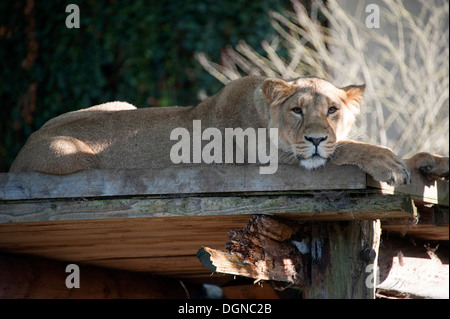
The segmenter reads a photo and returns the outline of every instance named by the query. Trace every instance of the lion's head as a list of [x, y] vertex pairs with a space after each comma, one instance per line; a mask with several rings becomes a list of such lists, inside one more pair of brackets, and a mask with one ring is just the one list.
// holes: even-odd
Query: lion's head
[[346, 139], [347, 135], [352, 127], [359, 112], [365, 86], [352, 85], [342, 88], [338, 88], [326, 80], [313, 77], [306, 77], [286, 82], [280, 79], [270, 78], [265, 81], [262, 86], [262, 91], [270, 106], [270, 121], [269, 126], [278, 128], [279, 134], [278, 146], [282, 151], [293, 154], [305, 168], [312, 169], [324, 165], [329, 157], [335, 152], [338, 141]]

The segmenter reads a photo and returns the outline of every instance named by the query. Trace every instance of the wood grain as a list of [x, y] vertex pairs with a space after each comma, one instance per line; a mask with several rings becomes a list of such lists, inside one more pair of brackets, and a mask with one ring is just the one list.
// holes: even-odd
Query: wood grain
[[97, 170], [81, 171], [74, 174], [62, 176], [51, 175], [32, 172], [24, 173], [0, 173], [0, 200], [44, 199], [49, 198], [82, 198], [106, 196], [125, 196], [175, 194], [190, 194], [213, 193], [285, 191], [336, 189], [364, 189], [366, 185], [366, 174], [354, 166], [337, 166], [331, 165], [311, 171], [306, 170], [294, 165], [280, 165], [277, 172], [272, 175], [259, 175], [259, 166], [253, 165], [197, 165], [177, 166], [158, 169], [134, 170]]
[[210, 278], [211, 272], [204, 268], [195, 256], [199, 248], [204, 246], [220, 250], [224, 248], [229, 230], [243, 227], [253, 214], [266, 214], [299, 221], [348, 221], [405, 218], [417, 218], [417, 211], [411, 197], [405, 194], [384, 195], [366, 189], [366, 175], [356, 167], [330, 166], [309, 172], [295, 166], [283, 165], [275, 175], [260, 175], [258, 166], [240, 166], [177, 167], [157, 170], [130, 170], [88, 171], [66, 176], [55, 176], [36, 173], [0, 174], [0, 251], [33, 255], [76, 263], [85, 263], [96, 266], [166, 275], [192, 279]]
[[107, 269], [80, 264], [76, 265], [80, 268], [80, 287], [70, 289], [65, 286], [66, 277], [70, 274], [64, 272], [68, 263], [35, 257], [0, 253], [0, 281], [1, 285], [0, 294], [1, 299], [98, 299], [159, 298], [186, 298], [186, 294], [179, 280], [166, 278], [145, 274]]
[[140, 218], [43, 222], [21, 223], [6, 223], [0, 224], [0, 251], [33, 255], [66, 261], [72, 263], [82, 263], [97, 266], [135, 271], [141, 271], [173, 276], [188, 277], [199, 275], [209, 276], [211, 272], [205, 270], [195, 256], [198, 249], [204, 245], [223, 249], [227, 238], [227, 232], [231, 229], [244, 226], [249, 216], [229, 216], [221, 219], [214, 216], [187, 217]]
[[[394, 195], [341, 193], [326, 193], [280, 196], [214, 197], [189, 197], [176, 199], [116, 198], [101, 200], [93, 199], [82, 201], [47, 200], [43, 201], [3, 202], [1, 207], [0, 240], [0, 251], [28, 254], [72, 262], [81, 262], [93, 265], [135, 271], [141, 271], [186, 278], [210, 278], [211, 272], [201, 266], [195, 255], [200, 247], [205, 246], [215, 249], [224, 249], [229, 230], [243, 227], [253, 213], [264, 213], [296, 220], [345, 220], [405, 217], [414, 215], [414, 206], [407, 195]], [[346, 198], [342, 202], [338, 198]]]
[[342, 220], [415, 217], [414, 204], [408, 195], [393, 195], [371, 194], [348, 191], [321, 191], [319, 192], [305, 192], [294, 195], [262, 195], [230, 196], [154, 198], [149, 197], [117, 198], [74, 200], [9, 201], [0, 203], [0, 223], [23, 223], [34, 222], [124, 218], [202, 216], [218, 216], [264, 214], [271, 215], [282, 214], [295, 219], [320, 220]]
[[367, 186], [380, 189], [383, 194], [408, 194], [414, 199], [418, 201], [430, 204], [437, 204], [447, 206], [449, 206], [449, 182], [445, 180], [428, 181], [423, 175], [416, 171], [413, 171], [411, 184], [398, 186], [391, 186], [386, 183], [376, 181], [369, 175], [367, 175]]

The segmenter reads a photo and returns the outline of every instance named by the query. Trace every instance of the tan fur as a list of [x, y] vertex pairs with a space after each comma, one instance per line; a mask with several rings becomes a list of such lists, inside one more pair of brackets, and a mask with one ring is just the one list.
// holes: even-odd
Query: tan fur
[[[407, 165], [387, 148], [345, 140], [348, 132], [353, 124], [358, 113], [364, 90], [364, 86], [351, 86], [340, 89], [325, 80], [314, 78], [302, 78], [287, 82], [279, 79], [259, 77], [248, 77], [231, 82], [215, 95], [195, 107], [137, 108], [125, 102], [113, 102], [62, 115], [50, 120], [39, 130], [32, 134], [12, 165], [10, 172], [35, 171], [53, 174], [67, 174], [87, 169], [136, 168], [171, 166], [170, 151], [175, 142], [170, 140], [170, 134], [173, 129], [183, 127], [192, 132], [192, 120], [201, 120], [202, 128], [213, 127], [223, 132], [225, 128], [266, 128], [275, 127], [279, 129], [279, 162], [296, 162], [309, 169], [323, 165], [330, 160], [339, 165], [348, 164], [357, 165], [377, 179], [394, 184], [408, 182], [411, 176]], [[336, 112], [328, 113], [331, 106], [336, 108]], [[294, 113], [299, 107], [303, 114]]]
[[449, 157], [445, 157], [438, 155], [432, 155], [428, 153], [421, 152], [406, 160], [407, 164], [411, 169], [419, 171], [424, 175], [430, 180], [443, 179], [449, 180]]

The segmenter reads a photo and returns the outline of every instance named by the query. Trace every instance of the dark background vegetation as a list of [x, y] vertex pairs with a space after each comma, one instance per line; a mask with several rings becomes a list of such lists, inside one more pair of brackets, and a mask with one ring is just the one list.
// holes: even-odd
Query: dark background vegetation
[[[63, 113], [109, 101], [120, 100], [127, 101], [139, 107], [159, 107], [171, 105], [194, 105], [199, 103], [198, 92], [203, 89], [207, 95], [213, 94], [223, 86], [202, 68], [194, 58], [196, 52], [205, 52], [213, 61], [219, 61], [221, 52], [228, 45], [235, 46], [241, 38], [254, 48], [259, 48], [263, 39], [270, 39], [275, 34], [269, 23], [268, 10], [282, 10], [290, 5], [289, 0], [189, 0], [181, 1], [171, 0], [98, 1], [86, 0], [73, 1], [0, 0], [0, 171], [6, 171], [30, 134], [51, 118]], [[64, 11], [69, 3], [77, 4], [80, 9], [80, 29], [67, 29], [64, 22], [69, 14]]]

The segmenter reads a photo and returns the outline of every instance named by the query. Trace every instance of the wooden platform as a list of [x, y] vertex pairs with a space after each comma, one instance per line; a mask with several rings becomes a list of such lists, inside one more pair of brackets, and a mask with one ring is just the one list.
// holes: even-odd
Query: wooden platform
[[213, 275], [197, 260], [196, 253], [202, 246], [223, 250], [229, 230], [243, 227], [252, 214], [268, 214], [296, 220], [321, 221], [337, 220], [412, 219], [417, 218], [417, 211], [411, 196], [405, 192], [386, 195], [375, 189], [367, 189], [366, 175], [356, 167], [346, 166], [331, 166], [313, 171], [302, 170], [298, 166], [281, 166], [275, 175], [260, 175], [258, 166], [207, 166], [175, 167], [157, 170], [132, 170], [86, 171], [67, 176], [55, 176], [36, 173], [20, 174], [0, 174], [0, 252], [27, 254], [75, 263], [164, 275], [202, 282], [216, 282], [222, 280], [224, 276]]

